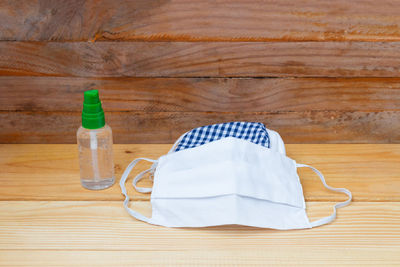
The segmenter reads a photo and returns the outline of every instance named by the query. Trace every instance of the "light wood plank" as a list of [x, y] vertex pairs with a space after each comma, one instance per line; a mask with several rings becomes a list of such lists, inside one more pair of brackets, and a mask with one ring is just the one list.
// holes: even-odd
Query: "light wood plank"
[[[106, 190], [98, 191], [83, 190], [79, 182], [79, 171], [76, 145], [0, 145], [0, 200], [123, 200], [118, 184]], [[350, 144], [324, 144], [291, 144], [286, 145], [288, 156], [300, 163], [304, 163], [312, 165], [324, 173], [328, 183], [335, 187], [345, 187], [352, 191], [355, 201], [400, 201], [399, 189], [400, 185], [400, 145], [382, 144]], [[139, 145], [114, 145], [114, 158], [117, 182], [126, 167], [134, 158], [141, 157], [156, 158], [168, 152], [171, 145], [153, 145], [149, 144]], [[336, 201], [345, 199], [345, 195], [333, 193], [325, 189], [315, 174], [309, 170], [301, 168], [299, 172], [306, 200], [311, 201]], [[132, 184], [127, 183], [128, 192], [136, 200], [148, 200], [150, 195], [133, 192]], [[131, 177], [151, 165], [140, 163], [132, 173]], [[152, 186], [147, 179], [142, 186]]]
[[325, 1], [312, 0], [296, 2], [295, 6], [291, 0], [267, 1], [258, 0], [249, 2], [245, 0], [201, 1], [200, 2], [175, 0], [171, 1], [157, 0], [150, 1], [96, 0], [44, 1], [37, 0], [11, 1], [2, 0], [0, 14], [0, 40], [17, 40], [44, 41], [49, 40], [64, 41], [111, 40], [208, 41], [327, 41], [359, 40], [366, 41], [400, 41], [399, 1], [387, 0], [376, 1], [368, 0], [346, 1], [347, 0]]
[[16, 75], [27, 76], [67, 76], [92, 77], [247, 77], [399, 77], [400, 53], [400, 42], [282, 42], [102, 42], [97, 43], [81, 42], [68, 42], [64, 43], [44, 42], [0, 42], [0, 76]]
[[398, 248], [351, 248], [336, 246], [329, 248], [320, 248], [304, 249], [299, 246], [284, 249], [271, 246], [249, 249], [229, 250], [229, 245], [215, 250], [206, 249], [202, 250], [187, 250], [177, 251], [173, 250], [163, 251], [113, 251], [51, 250], [0, 250], [0, 266], [10, 267], [15, 266], [68, 266], [181, 266], [301, 266], [321, 266], [321, 262], [325, 266], [397, 266], [400, 261], [400, 254]]
[[[141, 251], [211, 251], [220, 250], [239, 251], [260, 250], [265, 251], [272, 247], [286, 252], [293, 248], [308, 250], [316, 248], [335, 249], [360, 249], [387, 248], [389, 252], [395, 249], [400, 250], [400, 202], [370, 203], [366, 202], [354, 203], [338, 211], [338, 218], [331, 224], [309, 230], [294, 230], [284, 231], [237, 226], [224, 226], [199, 229], [177, 229], [154, 226], [131, 218], [122, 206], [122, 201], [110, 202], [101, 201], [97, 202], [70, 202], [0, 201], [0, 250], [33, 250], [105, 250], [109, 251], [118, 250]], [[307, 203], [310, 219], [312, 220], [331, 214], [333, 203], [317, 202]], [[146, 202], [138, 202], [133, 204], [134, 208], [146, 214], [151, 212], [150, 204]]]
[[232, 112], [315, 111], [359, 111], [400, 110], [400, 78], [264, 78], [260, 79], [242, 78], [110, 78], [106, 79], [59, 77], [38, 77], [0, 76], [0, 110], [7, 111], [78, 111], [82, 109], [83, 91], [91, 89], [99, 89], [103, 107], [107, 111], [179, 112]]
[[[278, 131], [286, 143], [400, 143], [400, 133], [397, 128], [400, 123], [400, 111], [373, 111], [369, 112], [357, 111], [315, 111], [293, 112], [241, 112], [236, 112], [106, 112], [106, 121], [112, 128], [115, 143], [173, 143], [182, 134], [194, 128], [211, 124], [233, 121], [254, 121], [264, 123], [268, 128]], [[9, 112], [0, 111], [0, 120], [2, 124], [0, 130], [0, 143], [76, 143], [76, 131], [81, 124], [81, 112]]]

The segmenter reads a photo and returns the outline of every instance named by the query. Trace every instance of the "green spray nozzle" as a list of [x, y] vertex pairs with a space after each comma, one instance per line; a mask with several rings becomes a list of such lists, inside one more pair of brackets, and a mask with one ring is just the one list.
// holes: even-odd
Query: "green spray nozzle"
[[86, 128], [87, 129], [96, 129], [101, 128], [105, 125], [105, 121], [104, 112], [102, 108], [101, 102], [100, 102], [98, 90], [90, 90], [84, 92], [84, 98], [82, 116], [82, 127]]

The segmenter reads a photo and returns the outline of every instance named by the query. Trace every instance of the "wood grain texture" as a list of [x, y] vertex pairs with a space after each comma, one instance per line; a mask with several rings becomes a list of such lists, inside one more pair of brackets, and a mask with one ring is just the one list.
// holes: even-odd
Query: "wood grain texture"
[[17, 266], [64, 266], [68, 267], [73, 266], [181, 266], [248, 266], [321, 266], [322, 261], [324, 266], [398, 266], [400, 256], [398, 248], [377, 247], [371, 248], [354, 248], [335, 246], [328, 248], [319, 248], [305, 249], [300, 246], [294, 246], [283, 249], [279, 247], [270, 246], [243, 250], [229, 250], [229, 243], [225, 247], [212, 250], [205, 249], [193, 250], [167, 250], [163, 251], [157, 250], [153, 251], [149, 250], [130, 251], [112, 250], [107, 251], [83, 250], [0, 250], [0, 266], [8, 267]]
[[[357, 111], [352, 112], [338, 111], [305, 111], [302, 112], [205, 112], [106, 112], [106, 121], [113, 128], [114, 143], [172, 143], [183, 133], [196, 127], [210, 124], [233, 121], [255, 121], [264, 123], [268, 128], [278, 131], [287, 143], [400, 143], [400, 134], [398, 126], [400, 122], [400, 111], [367, 112]], [[76, 143], [76, 131], [81, 124], [81, 112], [6, 112], [2, 111], [0, 115], [1, 126], [0, 131], [0, 143]]]
[[29, 76], [68, 76], [93, 77], [271, 77], [399, 77], [400, 71], [400, 42], [283, 42], [169, 42], [106, 42], [94, 43], [84, 42], [72, 43], [36, 42], [0, 42], [0, 76], [16, 75]]
[[82, 110], [83, 92], [90, 89], [99, 89], [104, 110], [109, 111], [177, 112], [242, 112], [307, 111], [315, 110], [324, 111], [365, 111], [400, 110], [400, 78], [264, 78], [260, 79], [242, 78], [105, 78], [37, 77], [0, 76], [0, 110], [5, 111], [78, 111]]
[[[221, 226], [217, 227], [176, 229], [151, 225], [134, 219], [125, 211], [122, 205], [122, 201], [108, 202], [72, 201], [39, 202], [33, 201], [24, 202], [0, 201], [0, 250], [7, 250], [11, 247], [15, 250], [100, 250], [112, 251], [116, 250], [139, 251], [169, 251], [172, 255], [173, 251], [215, 251], [228, 249], [232, 252], [237, 251], [266, 251], [271, 247], [285, 251], [290, 255], [290, 248], [306, 250], [344, 248], [353, 249], [365, 249], [369, 251], [376, 248], [385, 248], [393, 253], [391, 257], [399, 257], [400, 245], [400, 203], [396, 202], [376, 203], [353, 203], [349, 206], [338, 210], [338, 216], [333, 223], [312, 229], [284, 231], [237, 226]], [[320, 202], [307, 202], [307, 212], [311, 221], [330, 214], [332, 210], [333, 203]], [[148, 215], [151, 211], [150, 204], [145, 202], [139, 202], [132, 207], [139, 211]]]
[[[144, 157], [156, 159], [160, 156], [167, 153], [171, 146], [170, 144], [160, 145], [147, 144], [143, 145], [114, 145], [114, 155], [115, 171], [117, 180], [116, 185], [106, 190], [98, 191], [90, 191], [82, 188], [79, 179], [78, 155], [76, 145], [0, 145], [0, 200], [110, 200], [124, 200], [117, 182], [125, 169], [132, 160], [139, 157]], [[324, 173], [328, 184], [335, 187], [345, 187], [353, 192], [354, 201], [400, 201], [399, 189], [400, 185], [400, 145], [388, 144], [344, 144], [340, 145], [336, 144], [291, 144], [286, 145], [288, 156], [300, 163], [310, 164]], [[299, 172], [306, 201], [337, 201], [346, 199], [345, 195], [330, 192], [324, 188], [316, 175], [308, 169], [300, 168]], [[149, 200], [149, 195], [137, 193], [129, 183], [127, 183], [128, 192], [136, 200]], [[151, 165], [147, 163], [140, 163], [131, 174], [130, 178]], [[151, 187], [151, 182], [147, 179], [141, 184], [146, 187]]]
[[[255, 0], [186, 1], [182, 0], [81, 0], [61, 1], [47, 0], [0, 1], [0, 143], [76, 143], [75, 133], [79, 126], [83, 90], [99, 88], [108, 123], [112, 126], [115, 143], [143, 143], [114, 145], [116, 184], [107, 190], [89, 191], [80, 186], [76, 145], [0, 145], [0, 266], [212, 266], [275, 266], [398, 266], [400, 258], [400, 15], [400, 0], [317, 1]], [[306, 143], [286, 145], [288, 156], [300, 163], [310, 164], [323, 172], [329, 185], [348, 188], [353, 194], [352, 205], [338, 210], [338, 218], [329, 225], [308, 230], [282, 231], [236, 226], [225, 226], [200, 229], [172, 229], [154, 226], [134, 220], [123, 210], [119, 179], [130, 161], [140, 156], [156, 158], [166, 153], [172, 145], [147, 143], [170, 143], [187, 130], [203, 125], [238, 120], [263, 122], [269, 128], [279, 131], [286, 143]], [[327, 191], [312, 171], [301, 168], [299, 172], [310, 219], [315, 220], [330, 214], [334, 203], [346, 199], [344, 195]], [[150, 216], [149, 194], [139, 194], [130, 183], [127, 187], [133, 208]], [[150, 164], [140, 163], [129, 178], [147, 168]], [[399, 143], [393, 144], [308, 144], [321, 143]], [[146, 179], [140, 186], [150, 187], [152, 182]]]
[[373, 41], [400, 41], [399, 2], [391, 0], [374, 1], [370, 0], [361, 0], [353, 1], [339, 0], [334, 2], [313, 0], [294, 2], [289, 0], [272, 1], [247, 1], [243, 0], [205, 1], [200, 2], [175, 0], [171, 1], [160, 0], [142, 1], [104, 0], [99, 1], [91, 0], [51, 1], [47, 0], [21, 1], [10, 1], [2, 0], [0, 14], [0, 40], [43, 41], [131, 40], [160, 41], [341, 41], [350, 40]]

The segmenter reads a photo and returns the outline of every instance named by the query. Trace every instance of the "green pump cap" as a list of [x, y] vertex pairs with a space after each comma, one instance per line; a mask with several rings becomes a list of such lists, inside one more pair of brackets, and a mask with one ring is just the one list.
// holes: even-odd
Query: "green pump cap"
[[82, 115], [82, 127], [88, 129], [96, 129], [101, 128], [105, 125], [105, 121], [104, 112], [102, 108], [101, 102], [100, 102], [98, 90], [90, 90], [84, 92], [84, 99]]

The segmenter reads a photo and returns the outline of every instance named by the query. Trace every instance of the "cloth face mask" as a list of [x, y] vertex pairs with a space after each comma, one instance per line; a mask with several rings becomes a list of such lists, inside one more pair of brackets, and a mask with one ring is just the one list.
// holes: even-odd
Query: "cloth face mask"
[[283, 142], [281, 138], [277, 132], [267, 129], [262, 123], [256, 122], [229, 122], [227, 123], [216, 124], [195, 128], [180, 137], [175, 144], [177, 144], [170, 150], [176, 152], [181, 150], [198, 146], [227, 137], [235, 137], [240, 139], [247, 140], [251, 142], [280, 152], [281, 153], [285, 154], [285, 150]]
[[[351, 193], [345, 188], [333, 188], [327, 185], [324, 178], [320, 172], [314, 168], [303, 164], [298, 164], [277, 149], [273, 149], [273, 141], [270, 148], [240, 138], [229, 136], [197, 146], [175, 152], [176, 148], [184, 137], [185, 133], [175, 144], [169, 153], [156, 160], [151, 160], [142, 158], [136, 159], [128, 166], [121, 178], [120, 184], [122, 192], [125, 196], [124, 206], [128, 213], [137, 219], [153, 224], [171, 227], [201, 227], [230, 224], [234, 224], [277, 229], [296, 229], [316, 227], [330, 222], [336, 218], [336, 208], [343, 207], [351, 202]], [[333, 214], [313, 222], [308, 221], [302, 188], [297, 172], [297, 167], [308, 167], [317, 173], [325, 187], [331, 190], [345, 193], [350, 197], [347, 201], [335, 204]], [[133, 180], [133, 184], [137, 191], [145, 193], [151, 192], [152, 217], [148, 218], [128, 207], [129, 201], [125, 186], [126, 179], [135, 165], [142, 160], [154, 162], [152, 168], [137, 175]], [[136, 186], [137, 182], [155, 168], [153, 188], [144, 188]], [[281, 142], [275, 142], [276, 146]]]

